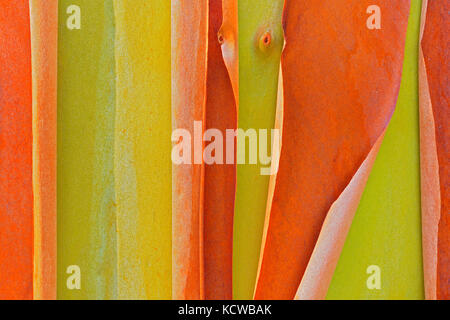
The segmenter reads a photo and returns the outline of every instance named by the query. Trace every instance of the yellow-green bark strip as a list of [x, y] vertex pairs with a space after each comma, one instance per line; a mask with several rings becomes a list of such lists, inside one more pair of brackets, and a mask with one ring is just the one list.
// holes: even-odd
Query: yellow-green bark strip
[[[115, 96], [114, 25], [112, 1], [72, 0], [60, 0], [59, 5], [58, 91], [58, 267], [57, 294], [59, 299], [116, 299], [116, 254], [114, 184], [113, 167]], [[78, 266], [80, 271], [81, 289], [75, 288], [77, 273], [72, 269], [71, 274], [67, 274], [67, 269], [71, 266]], [[69, 25], [73, 27], [79, 18], [80, 28], [69, 29]], [[76, 11], [67, 9], [75, 5], [79, 8], [79, 16]], [[68, 279], [72, 286], [68, 286]]]
[[115, 51], [117, 64], [117, 94], [114, 162], [116, 183], [118, 244], [118, 299], [171, 299], [171, 219], [172, 213], [171, 144], [171, 28], [170, 0], [115, 0], [114, 5], [116, 20], [116, 36]]
[[[269, 133], [274, 126], [277, 96], [278, 73], [283, 42], [283, 35], [281, 22], [284, 0], [240, 0], [238, 4], [239, 24], [239, 96], [240, 102], [238, 118], [238, 127], [244, 129], [268, 129]], [[262, 176], [260, 168], [265, 167], [258, 160], [258, 164], [248, 164], [248, 141], [246, 150], [247, 158], [247, 164], [237, 166], [237, 189], [235, 209], [234, 227], [233, 270], [233, 299], [252, 299], [257, 272], [266, 207], [269, 180], [269, 176]], [[271, 42], [270, 47], [261, 46], [260, 41], [266, 34], [270, 34]]]

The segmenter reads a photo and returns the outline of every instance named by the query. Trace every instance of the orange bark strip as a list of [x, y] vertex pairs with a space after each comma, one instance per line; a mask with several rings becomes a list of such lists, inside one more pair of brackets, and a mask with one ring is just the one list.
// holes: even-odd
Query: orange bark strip
[[284, 22], [286, 45], [281, 60], [283, 75], [284, 98], [282, 147], [278, 172], [269, 216], [266, 221], [264, 250], [261, 254], [260, 268], [255, 293], [255, 299], [293, 299], [297, 291], [321, 230], [324, 220], [332, 205], [348, 185], [388, 125], [395, 107], [400, 85], [404, 47], [410, 4], [409, 0], [396, 1], [382, 0], [377, 3], [382, 13], [382, 28], [373, 30], [367, 27], [367, 8], [374, 3], [367, 0], [337, 0], [322, 2], [286, 0]]
[[56, 253], [57, 249], [56, 236], [56, 142], [57, 122], [56, 118], [57, 102], [57, 50], [58, 28], [58, 1], [30, 0], [31, 22], [32, 71], [33, 111], [33, 180], [34, 202], [34, 299], [43, 300], [56, 300]]
[[28, 0], [0, 0], [0, 172], [0, 299], [33, 299], [33, 200], [32, 177], [32, 118], [30, 24]]
[[[204, 227], [205, 300], [232, 300], [232, 273], [233, 223], [236, 180], [236, 164], [226, 164], [226, 154], [224, 154], [223, 163], [205, 164]], [[227, 129], [237, 129], [237, 108], [230, 78], [222, 56], [221, 43], [227, 41], [219, 32], [222, 21], [222, 0], [209, 0], [209, 32], [208, 55], [207, 88], [206, 113], [205, 129], [218, 129], [225, 138]], [[234, 139], [225, 143], [235, 144]]]
[[[194, 121], [204, 121], [206, 92], [208, 33], [208, 0], [172, 0], [172, 109], [173, 129], [184, 129], [189, 131], [194, 145], [198, 146], [196, 155], [192, 147], [192, 162], [196, 158], [202, 158], [203, 142], [195, 141], [194, 126]], [[173, 181], [173, 210], [172, 214], [173, 218], [173, 259], [172, 263], [173, 285], [173, 299], [204, 299], [203, 242], [203, 190], [204, 168], [203, 164], [174, 164], [172, 173]], [[203, 137], [203, 127], [197, 128]]]
[[[432, 111], [430, 94], [423, 54], [422, 46], [419, 46], [419, 92], [420, 106], [419, 110], [420, 118], [420, 152], [421, 174], [421, 196], [422, 218], [422, 239], [423, 255], [425, 296], [427, 300], [436, 300], [436, 295], [437, 275], [436, 271], [437, 267], [437, 240], [438, 228], [440, 217], [440, 203], [439, 166], [437, 157], [437, 153], [434, 116]], [[422, 5], [421, 27], [420, 34], [420, 41], [422, 41], [426, 17], [428, 0], [423, 0]]]
[[448, 76], [450, 72], [449, 45], [450, 37], [448, 32], [450, 28], [449, 12], [450, 8], [450, 1], [429, 0], [424, 2], [422, 22], [420, 74], [421, 108], [422, 197], [425, 281], [427, 299], [435, 299], [446, 300], [450, 299], [450, 177], [450, 165], [448, 160], [450, 156], [450, 149], [448, 145], [450, 138], [450, 130], [448, 126], [450, 119], [449, 107], [450, 103], [450, 88], [448, 84]]

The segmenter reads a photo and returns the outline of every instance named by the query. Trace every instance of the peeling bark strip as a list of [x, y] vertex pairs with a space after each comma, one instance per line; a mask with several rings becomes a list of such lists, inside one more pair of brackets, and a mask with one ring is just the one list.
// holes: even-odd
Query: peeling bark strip
[[360, 202], [331, 282], [327, 292], [327, 299], [399, 299], [424, 299], [422, 260], [420, 190], [419, 113], [418, 62], [421, 1], [411, 1], [411, 5], [406, 40], [401, 85], [395, 112], [390, 122]]
[[[208, 0], [172, 0], [172, 126], [174, 131], [179, 128], [188, 130], [194, 138], [194, 121], [204, 121], [205, 114], [207, 65], [208, 31]], [[203, 194], [204, 166], [196, 164], [190, 165], [173, 165], [172, 171], [172, 192], [173, 196], [172, 215], [173, 252], [172, 263], [173, 290], [172, 294], [174, 299], [204, 299], [203, 242]]]
[[57, 51], [58, 29], [58, 2], [45, 0], [30, 0], [31, 36], [32, 66], [32, 92], [33, 100], [32, 104], [33, 122], [33, 173], [34, 219], [34, 299], [43, 300], [56, 300], [56, 253], [57, 249], [56, 236], [56, 159], [57, 103]]
[[[255, 299], [292, 299], [298, 288], [315, 246], [325, 218], [332, 205], [341, 195], [386, 128], [395, 107], [400, 84], [410, 1], [378, 1], [383, 15], [382, 27], [379, 31], [366, 28], [366, 10], [372, 1], [363, 0], [315, 2], [286, 0], [284, 20], [286, 44], [282, 57], [282, 64], [284, 91], [284, 111], [282, 146], [279, 171], [277, 176], [270, 214], [266, 220], [265, 242], [263, 246], [255, 294]], [[356, 207], [352, 205], [343, 212], [353, 211]], [[351, 214], [343, 221], [348, 225]], [[366, 183], [360, 183], [358, 189], [363, 188]], [[326, 290], [321, 289], [320, 297]], [[330, 251], [335, 249], [326, 247]]]
[[33, 212], [32, 159], [32, 85], [30, 23], [29, 0], [0, 0], [0, 173], [0, 299], [33, 299]]
[[336, 201], [332, 205], [326, 216], [319, 236], [296, 294], [295, 299], [302, 300], [325, 300], [327, 292], [340, 256], [345, 243], [346, 238], [351, 226], [353, 218], [356, 212], [366, 184], [384, 137], [384, 132], [376, 142], [368, 155], [348, 185], [344, 190]]
[[450, 137], [450, 130], [448, 126], [450, 119], [449, 107], [450, 103], [450, 89], [448, 81], [448, 75], [450, 71], [449, 43], [450, 37], [448, 32], [450, 28], [450, 0], [423, 0], [420, 52], [419, 62], [420, 76], [421, 154], [422, 188], [423, 243], [426, 299], [450, 299], [450, 177], [450, 148], [448, 144]]
[[[204, 234], [205, 300], [232, 300], [232, 269], [233, 223], [235, 196], [236, 170], [236, 164], [214, 164], [205, 166], [204, 226]], [[232, 42], [237, 38], [237, 0], [209, 0], [208, 63], [207, 78], [206, 121], [205, 125], [206, 129], [218, 129], [225, 138], [227, 129], [237, 129], [237, 101], [233, 92], [232, 78], [229, 74], [222, 55], [221, 46], [225, 52], [224, 56], [230, 57], [229, 70], [234, 70], [238, 64], [236, 43]], [[234, 140], [225, 142], [235, 144]], [[227, 8], [231, 4], [235, 7]]]

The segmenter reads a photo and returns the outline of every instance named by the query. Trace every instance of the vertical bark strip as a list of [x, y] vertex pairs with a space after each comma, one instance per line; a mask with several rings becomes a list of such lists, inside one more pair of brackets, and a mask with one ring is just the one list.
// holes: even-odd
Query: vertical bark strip
[[450, 71], [449, 46], [449, 32], [450, 24], [449, 19], [450, 1], [446, 0], [442, 1], [430, 0], [423, 2], [423, 8], [420, 50], [420, 61], [421, 119], [422, 192], [423, 236], [426, 299], [450, 299], [450, 189], [449, 185], [450, 167], [449, 161], [450, 151], [448, 144], [450, 137], [450, 130], [448, 126], [450, 119], [449, 105], [450, 97], [450, 88], [448, 82], [448, 75]]
[[0, 0], [0, 7], [0, 178], [0, 299], [33, 299], [33, 197], [32, 174], [32, 82], [30, 26], [29, 7], [28, 0]]
[[58, 29], [58, 1], [30, 0], [31, 36], [32, 63], [33, 129], [33, 184], [34, 206], [34, 299], [43, 300], [56, 300], [56, 253], [57, 249], [56, 236], [56, 164], [57, 102], [57, 51]]
[[284, 22], [286, 42], [281, 61], [283, 73], [284, 93], [284, 112], [282, 146], [280, 162], [265, 239], [264, 250], [261, 255], [260, 270], [255, 292], [255, 299], [292, 299], [301, 281], [325, 218], [331, 206], [344, 190], [386, 128], [396, 105], [402, 70], [404, 45], [410, 2], [406, 0], [393, 2], [386, 0], [378, 2], [384, 17], [381, 30], [371, 30], [366, 27], [367, 9], [372, 3], [366, 0], [316, 2], [287, 0], [285, 8]]
[[[226, 164], [226, 151], [220, 161], [224, 163], [205, 164], [204, 227], [205, 300], [232, 300], [232, 270], [233, 224], [236, 177], [236, 164]], [[237, 3], [236, 0], [227, 1], [217, 0], [209, 0], [208, 62], [207, 79], [206, 120], [205, 129], [219, 130], [224, 142], [223, 151], [230, 144], [235, 145], [235, 139], [226, 140], [226, 130], [231, 129], [235, 130], [237, 125], [237, 101], [233, 92], [232, 82], [222, 55], [221, 46], [226, 46], [224, 56], [228, 56], [228, 49], [231, 56], [230, 67], [231, 71], [238, 65], [236, 60], [232, 57], [238, 55], [234, 43], [227, 43], [236, 39], [237, 35], [232, 28], [238, 23], [229, 20], [237, 16], [237, 11], [232, 8], [228, 9], [227, 3]], [[218, 141], [213, 140], [217, 147]], [[221, 29], [222, 19], [224, 27]], [[221, 9], [223, 1], [224, 10]], [[220, 152], [216, 149], [216, 155]]]
[[[117, 299], [116, 201], [115, 196], [114, 157], [115, 109], [116, 102], [114, 42], [115, 36], [113, 1], [71, 0], [60, 0], [59, 6], [58, 81], [58, 248], [58, 299]], [[78, 266], [81, 273], [81, 286], [79, 290], [68, 287], [69, 277], [77, 274], [67, 272], [70, 266]], [[80, 14], [80, 29], [72, 28], [76, 11], [73, 6], [78, 6]]]
[[[238, 88], [239, 98], [238, 127], [244, 130], [255, 130], [258, 136], [261, 129], [270, 132], [274, 128], [276, 113], [278, 82], [278, 74], [280, 67], [280, 57], [284, 41], [281, 21], [284, 0], [250, 0], [248, 1], [238, 1], [239, 25], [238, 32], [239, 61], [238, 74], [230, 73], [235, 82], [239, 83]], [[253, 296], [264, 224], [270, 176], [260, 174], [262, 168], [270, 168], [271, 164], [263, 164], [258, 152], [258, 159], [255, 164], [249, 163], [249, 139], [242, 137], [245, 141], [246, 164], [237, 164], [237, 180], [233, 243], [233, 298], [238, 299], [249, 299]], [[223, 58], [228, 59], [226, 53]]]
[[[191, 152], [192, 164], [173, 165], [172, 172], [172, 192], [173, 196], [172, 215], [173, 254], [172, 259], [172, 293], [174, 299], [204, 299], [203, 240], [203, 190], [204, 168], [202, 159], [203, 147], [202, 139], [205, 113], [207, 66], [208, 30], [208, 0], [172, 0], [172, 42], [172, 130], [183, 129], [188, 131], [196, 148], [192, 147]], [[201, 127], [194, 131], [194, 121], [202, 121]]]
[[115, 139], [115, 176], [117, 208], [118, 268], [118, 299], [171, 299], [172, 286], [171, 281], [171, 236], [172, 188], [171, 172], [172, 166], [170, 158], [171, 150], [171, 74], [170, 29], [171, 25], [170, 2], [163, 0], [115, 0], [116, 34], [115, 49], [117, 80], [116, 84], [117, 92]]

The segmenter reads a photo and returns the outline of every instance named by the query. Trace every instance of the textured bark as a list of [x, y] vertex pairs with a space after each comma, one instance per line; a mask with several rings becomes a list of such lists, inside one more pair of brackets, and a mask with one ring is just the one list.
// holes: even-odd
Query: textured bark
[[33, 123], [33, 185], [34, 207], [34, 299], [45, 300], [56, 300], [56, 253], [57, 249], [56, 232], [56, 178], [57, 126], [57, 55], [58, 25], [58, 1], [30, 0], [31, 26], [32, 69]]
[[32, 146], [32, 83], [30, 21], [28, 0], [11, 1], [7, 0], [0, 0], [0, 7], [0, 178], [0, 299], [33, 299], [33, 223]]
[[[239, 24], [239, 75], [239, 100], [238, 127], [244, 130], [267, 130], [269, 134], [275, 125], [277, 98], [278, 80], [278, 72], [280, 68], [280, 57], [283, 44], [282, 15], [284, 0], [248, 0], [238, 2]], [[239, 300], [252, 298], [254, 291], [263, 232], [270, 176], [261, 174], [261, 169], [270, 167], [270, 164], [263, 164], [259, 157], [256, 164], [251, 164], [248, 160], [243, 164], [238, 164], [234, 227], [233, 262], [233, 298]], [[245, 149], [247, 159], [250, 150], [249, 143], [247, 138]]]
[[331, 206], [343, 192], [386, 128], [395, 108], [401, 77], [404, 47], [410, 2], [406, 0], [400, 1], [378, 1], [384, 17], [382, 30], [370, 30], [366, 27], [367, 9], [372, 3], [365, 0], [313, 2], [287, 0], [285, 8], [284, 21], [286, 45], [281, 59], [284, 88], [284, 114], [281, 158], [270, 213], [266, 221], [266, 232], [255, 293], [255, 299], [292, 299], [301, 281], [317, 240], [325, 218]]
[[[208, 31], [208, 0], [172, 0], [172, 129], [184, 129], [189, 131], [194, 141], [194, 121], [203, 121], [204, 127], [206, 91]], [[204, 170], [203, 161], [199, 161], [203, 164], [191, 164], [173, 165], [172, 172], [172, 191], [173, 197], [172, 214], [173, 254], [172, 259], [173, 299], [204, 299], [203, 228], [203, 200]], [[201, 158], [201, 154], [195, 154], [192, 149], [192, 161], [196, 156]], [[204, 128], [200, 128], [202, 137]], [[203, 142], [200, 148], [203, 150]]]
[[450, 103], [450, 89], [448, 81], [448, 75], [450, 71], [449, 48], [449, 32], [450, 24], [449, 19], [450, 1], [446, 0], [442, 1], [430, 0], [423, 2], [420, 59], [421, 121], [422, 195], [423, 237], [426, 299], [450, 299], [450, 181], [450, 166], [449, 162], [450, 152], [449, 142], [450, 138], [450, 130], [448, 126], [450, 119], [449, 107]]
[[[232, 296], [232, 269], [233, 225], [236, 177], [236, 164], [226, 164], [226, 156], [224, 152], [224, 164], [205, 164], [204, 229], [205, 300], [230, 300]], [[225, 141], [227, 129], [236, 129], [237, 123], [237, 100], [233, 92], [232, 82], [223, 58], [221, 46], [226, 50], [230, 50], [232, 55], [237, 55], [237, 49], [234, 43], [229, 44], [238, 36], [232, 28], [237, 24], [237, 11], [227, 7], [227, 3], [237, 3], [237, 0], [209, 0], [209, 26], [206, 114], [205, 129], [218, 129], [224, 139], [224, 148], [230, 143], [235, 145], [235, 139]], [[238, 64], [237, 60], [231, 59], [230, 64], [232, 68]], [[221, 29], [222, 21], [225, 26]]]
[[116, 33], [115, 52], [117, 78], [116, 83], [117, 92], [114, 160], [115, 164], [115, 192], [117, 201], [118, 285], [118, 299], [170, 299], [172, 287], [171, 276], [172, 269], [171, 238], [172, 187], [171, 173], [172, 165], [170, 160], [171, 140], [171, 88], [170, 29], [171, 25], [170, 4], [167, 0], [114, 0]]
[[[401, 86], [395, 112], [390, 122], [354, 218], [327, 294], [327, 299], [361, 300], [390, 300], [394, 299], [419, 300], [424, 298], [421, 233], [420, 173], [419, 116], [418, 57], [421, 1], [411, 1], [411, 6], [405, 48]], [[374, 276], [379, 270], [381, 289], [372, 290], [368, 283], [373, 283]]]
[[[114, 142], [116, 94], [114, 43], [115, 34], [113, 1], [77, 0], [59, 0], [58, 74], [58, 236], [58, 299], [117, 299], [116, 198], [115, 197], [114, 156]], [[68, 267], [74, 265], [79, 266], [81, 273], [81, 290], [71, 290], [67, 287]], [[80, 6], [81, 20], [81, 28], [71, 30], [66, 26], [70, 15], [66, 10], [73, 4]]]

